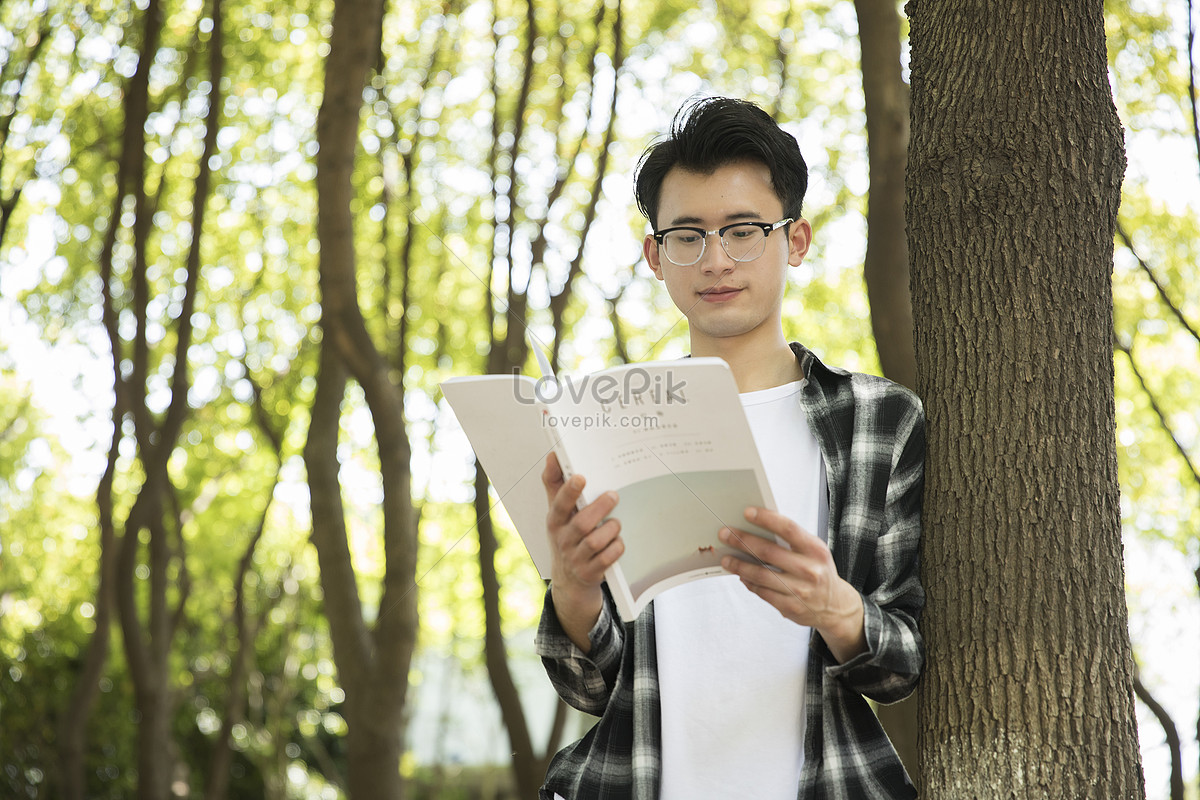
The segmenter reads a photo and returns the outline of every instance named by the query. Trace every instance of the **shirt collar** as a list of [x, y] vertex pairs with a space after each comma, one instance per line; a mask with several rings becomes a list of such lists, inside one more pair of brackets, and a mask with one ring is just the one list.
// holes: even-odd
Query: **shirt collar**
[[823, 373], [827, 376], [835, 376], [839, 378], [847, 378], [851, 376], [850, 372], [839, 367], [826, 365], [810, 350], [798, 342], [791, 342], [790, 346], [796, 357], [806, 378], [811, 378], [815, 376], [815, 381], [819, 384]]

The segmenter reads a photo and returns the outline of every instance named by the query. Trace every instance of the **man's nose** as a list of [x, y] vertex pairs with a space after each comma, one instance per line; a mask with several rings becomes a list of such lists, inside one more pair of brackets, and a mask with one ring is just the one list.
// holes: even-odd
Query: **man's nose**
[[707, 274], [723, 274], [733, 270], [738, 263], [731, 258], [726, 251], [722, 239], [718, 233], [714, 232], [708, 235], [705, 249], [700, 262], [701, 271]]

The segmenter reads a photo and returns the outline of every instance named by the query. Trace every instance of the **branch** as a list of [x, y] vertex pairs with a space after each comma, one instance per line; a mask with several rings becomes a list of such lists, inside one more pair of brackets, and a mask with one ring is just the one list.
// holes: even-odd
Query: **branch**
[[1181, 740], [1177, 729], [1169, 713], [1152, 695], [1140, 679], [1140, 674], [1134, 674], [1134, 690], [1137, 697], [1151, 712], [1163, 728], [1167, 745], [1171, 755], [1170, 800], [1184, 800], [1184, 783], [1182, 773], [1182, 763]]
[[[235, 633], [235, 648], [232, 657], [221, 727], [212, 751], [204, 795], [207, 800], [220, 800], [227, 796], [232, 758], [231, 740], [234, 726], [245, 718], [246, 685], [249, 659], [254, 650], [253, 626], [249, 625], [245, 599], [247, 575], [251, 568], [254, 554], [264, 533], [275, 489], [279, 483], [282, 461], [280, 460], [257, 525], [240, 559], [234, 580], [235, 592], [233, 614]], [[272, 432], [264, 428], [264, 433], [272, 439]], [[260, 395], [256, 391], [256, 405]]]
[[168, 478], [163, 489], [168, 492], [173, 508], [173, 530], [175, 542], [174, 555], [178, 565], [174, 583], [176, 588], [177, 596], [174, 610], [169, 623], [168, 642], [172, 641], [186, 618], [186, 604], [192, 588], [191, 575], [187, 565], [186, 552], [186, 543], [183, 533], [183, 513], [180, 507], [178, 493]]
[[1188, 80], [1188, 92], [1193, 128], [1193, 135], [1197, 153], [1198, 163], [1200, 163], [1200, 117], [1197, 110], [1197, 99], [1195, 73], [1195, 65], [1193, 55], [1195, 36], [1195, 31], [1192, 0], [1187, 0], [1187, 17], [1188, 21], [1187, 40]]
[[[150, 0], [144, 15], [144, 26], [137, 68], [125, 89], [124, 110], [125, 124], [117, 191], [101, 264], [105, 295], [106, 324], [112, 345], [117, 386], [117, 407], [131, 412], [142, 423], [135, 426], [143, 458], [152, 451], [146, 395], [146, 376], [149, 357], [145, 331], [149, 290], [147, 282], [145, 248], [151, 222], [145, 188], [145, 127], [149, 104], [149, 72], [159, 45], [164, 16], [159, 0]], [[126, 518], [117, 558], [117, 600], [126, 656], [134, 686], [140, 694], [153, 684], [152, 661], [136, 600], [134, 571], [139, 553], [139, 534], [144, 529], [152, 531], [156, 520], [161, 523], [161, 497], [155, 484], [161, 475], [146, 469], [146, 477]], [[112, 257], [110, 242], [114, 242], [121, 223], [121, 209], [124, 195], [134, 193], [136, 214], [134, 225], [135, 261], [135, 312], [138, 318], [132, 381], [122, 381], [120, 359], [121, 343], [111, 291]], [[114, 412], [114, 443], [119, 435], [121, 421]]]
[[49, 22], [50, 16], [46, 15], [39, 30], [35, 34], [36, 38], [32, 44], [16, 80], [17, 84], [12, 100], [13, 104], [12, 109], [0, 121], [0, 168], [2, 168], [7, 150], [6, 146], [11, 127], [20, 108], [20, 100], [31, 66], [37, 59], [41, 49], [45, 43], [50, 32]]
[[193, 337], [192, 317], [196, 302], [201, 265], [201, 239], [204, 229], [206, 205], [211, 191], [212, 170], [210, 165], [217, 148], [217, 139], [223, 101], [220, 90], [224, 69], [223, 44], [223, 20], [221, 0], [212, 0], [212, 30], [209, 42], [209, 81], [210, 87], [202, 152], [198, 161], [192, 204], [191, 239], [186, 259], [185, 291], [179, 318], [172, 386], [172, 396], [160, 437], [161, 460], [165, 464], [188, 414], [187, 396], [190, 384], [188, 369], [188, 353]]
[[618, 309], [618, 304], [624, 292], [624, 286], [614, 298], [608, 299], [610, 322], [613, 329], [614, 347], [619, 363], [627, 364], [630, 360]]
[[7, 230], [8, 224], [12, 214], [19, 202], [24, 186], [22, 182], [16, 186], [8, 198], [0, 198], [0, 244], [3, 243]]
[[1161, 426], [1170, 438], [1181, 458], [1190, 470], [1192, 477], [1196, 484], [1200, 487], [1200, 470], [1192, 461], [1187, 451], [1177, 437], [1168, 421], [1165, 413], [1159, 405], [1155, 396], [1150, 390], [1144, 376], [1138, 368], [1132, 353], [1132, 342], [1126, 345], [1114, 330], [1114, 342], [1116, 347], [1126, 355], [1131, 369], [1136, 379], [1149, 400], [1151, 408], [1157, 417]]
[[[527, 314], [529, 280], [521, 292], [516, 289], [512, 271], [513, 255], [516, 236], [516, 213], [518, 205], [517, 187], [519, 178], [517, 165], [520, 156], [529, 100], [532, 91], [538, 35], [535, 0], [526, 0], [526, 36], [522, 76], [513, 117], [512, 143], [508, 150], [507, 193], [508, 204], [503, 222], [507, 227], [506, 247], [504, 257], [507, 272], [506, 327], [501, 356], [502, 369], [488, 371], [501, 373], [508, 364], [523, 364], [527, 354], [524, 331]], [[498, 101], [495, 116], [499, 115]]]
[[[394, 106], [389, 102], [388, 106], [392, 127], [390, 142], [392, 151], [400, 153], [402, 174], [404, 179], [404, 236], [397, 259], [401, 280], [399, 303], [400, 307], [399, 317], [395, 322], [395, 337], [393, 342], [392, 363], [401, 382], [406, 370], [406, 363], [409, 323], [407, 312], [410, 304], [412, 264], [412, 250], [415, 242], [416, 216], [413, 178], [421, 137], [422, 106], [437, 69], [443, 44], [444, 25], [437, 30], [423, 75], [418, 86], [413, 111], [417, 123], [409, 140], [408, 151], [400, 149], [400, 133], [404, 128], [395, 112]], [[384, 218], [381, 225], [384, 256], [382, 263], [381, 316], [389, 330], [392, 326], [390, 311], [391, 289], [391, 271], [388, 267], [388, 220], [390, 212], [390, 191], [381, 151], [380, 168], [384, 178], [381, 201], [384, 207]], [[451, 0], [444, 0], [441, 10], [443, 17], [451, 12]]]
[[609, 152], [615, 137], [616, 113], [619, 97], [619, 84], [625, 56], [623, 32], [623, 9], [621, 1], [617, 0], [613, 28], [614, 41], [612, 63], [614, 83], [608, 119], [596, 166], [596, 172], [584, 217], [577, 252], [569, 267], [567, 277], [561, 290], [551, 296], [550, 301], [554, 331], [554, 339], [550, 359], [551, 367], [558, 368], [564, 320], [572, 285], [581, 272], [587, 239], [596, 215], [604, 178], [607, 173]]
[[[547, 198], [546, 210], [539, 223], [541, 250], [545, 249], [545, 233], [542, 229], [549, 219], [551, 210], [561, 196], [578, 162], [584, 146], [588, 138], [588, 133], [594, 113], [595, 82], [598, 64], [597, 58], [601, 45], [600, 29], [607, 11], [607, 3], [602, 0], [598, 5], [597, 11], [593, 19], [593, 28], [595, 35], [592, 48], [589, 54], [586, 87], [587, 111], [583, 129], [578, 139], [573, 153], [559, 167], [559, 175]], [[567, 87], [568, 83], [565, 79], [562, 87]], [[536, 264], [541, 261], [540, 257], [534, 260]], [[558, 115], [562, 116], [561, 106]], [[562, 99], [564, 93], [559, 94]]]
[[1196, 341], [1200, 344], [1200, 332], [1186, 320], [1178, 306], [1168, 296], [1165, 288], [1159, 280], [1148, 263], [1139, 255], [1134, 246], [1130, 237], [1118, 220], [1117, 229], [1117, 234], [1138, 263], [1140, 267], [1154, 285], [1160, 298], [1184, 328]]
[[[29, 51], [16, 79], [17, 85], [12, 101], [12, 109], [0, 121], [0, 174], [3, 170], [7, 154], [7, 143], [13, 122], [19, 111], [21, 96], [25, 88], [29, 70], [37, 58], [50, 33], [49, 15], [44, 15], [41, 27], [34, 35], [35, 39], [29, 46]], [[0, 196], [0, 246], [4, 241], [11, 216], [20, 200], [25, 184], [36, 177], [37, 160], [44, 148], [34, 153], [32, 166], [27, 177], [15, 177], [13, 191], [6, 197]], [[4, 75], [4, 82], [8, 83], [8, 76]]]
[[548, 766], [550, 759], [559, 749], [559, 744], [566, 726], [569, 708], [562, 699], [558, 698], [550, 732], [547, 741], [545, 752], [545, 760]]

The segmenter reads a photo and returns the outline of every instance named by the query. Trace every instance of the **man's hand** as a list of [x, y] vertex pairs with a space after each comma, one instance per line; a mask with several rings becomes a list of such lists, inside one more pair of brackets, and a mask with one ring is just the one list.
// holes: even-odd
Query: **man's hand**
[[786, 618], [819, 631], [834, 657], [842, 663], [866, 651], [863, 603], [860, 593], [839, 576], [828, 546], [819, 538], [804, 530], [792, 520], [774, 511], [751, 507], [745, 511], [745, 519], [777, 535], [786, 547], [746, 532], [725, 528], [718, 533], [724, 544], [749, 554], [750, 563], [728, 555], [721, 560], [723, 568], [739, 577], [744, 585], [779, 611]]
[[618, 498], [615, 492], [607, 492], [581, 510], [576, 507], [585, 483], [583, 476], [576, 475], [566, 482], [555, 453], [547, 457], [542, 477], [549, 503], [546, 524], [552, 550], [551, 593], [559, 622], [572, 641], [586, 654], [590, 649], [589, 632], [596, 622], [603, 604], [602, 584], [605, 572], [624, 552], [618, 520], [610, 519], [600, 524], [616, 505]]

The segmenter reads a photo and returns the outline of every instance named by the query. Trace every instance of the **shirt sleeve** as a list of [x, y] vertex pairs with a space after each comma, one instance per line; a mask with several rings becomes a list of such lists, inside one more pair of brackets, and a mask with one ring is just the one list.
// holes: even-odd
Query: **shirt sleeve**
[[868, 647], [867, 651], [839, 665], [822, 641], [815, 645], [824, 650], [827, 674], [840, 680], [854, 690], [880, 703], [898, 702], [908, 696], [915, 687], [924, 663], [924, 644], [918, 628], [919, 615], [924, 604], [924, 595], [919, 576], [919, 548], [925, 448], [923, 416], [918, 401], [914, 401], [898, 434], [887, 486], [881, 525], [866, 588], [859, 587], [863, 595], [865, 636]]
[[617, 678], [622, 660], [626, 633], [618, 618], [610, 595], [605, 587], [605, 600], [597, 621], [589, 632], [590, 651], [586, 654], [569, 638], [559, 622], [550, 590], [546, 592], [543, 611], [534, 644], [535, 652], [540, 656], [552, 684], [563, 701], [575, 709], [598, 716], [604, 711]]

